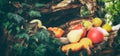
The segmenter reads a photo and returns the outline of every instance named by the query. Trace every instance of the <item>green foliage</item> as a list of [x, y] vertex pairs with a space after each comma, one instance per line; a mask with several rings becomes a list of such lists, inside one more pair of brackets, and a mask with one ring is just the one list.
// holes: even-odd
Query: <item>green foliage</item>
[[29, 40], [30, 37], [29, 36], [27, 33], [20, 33], [16, 35], [15, 34], [15, 38], [23, 39], [26, 38], [24, 39]]
[[0, 7], [6, 3], [8, 1], [6, 0], [0, 0]]
[[17, 34], [16, 35], [13, 39], [16, 39], [16, 41], [14, 41], [13, 45], [12, 43], [12, 49], [9, 55], [10, 56], [27, 56], [25, 55], [32, 56], [65, 56], [65, 54], [61, 52], [60, 47], [61, 45], [62, 47], [62, 43], [56, 39], [48, 36], [48, 34], [47, 30], [43, 29], [39, 31], [38, 32], [31, 36], [30, 36], [26, 33], [25, 32]]
[[90, 15], [90, 11], [88, 10], [87, 9], [85, 6], [82, 6], [80, 10], [80, 15], [81, 17], [85, 17]]
[[[101, 17], [99, 16], [100, 14], [103, 16], [103, 18], [105, 18], [106, 23], [110, 24], [111, 25], [113, 24], [113, 25], [119, 24], [120, 21], [120, 17], [119, 16], [120, 15], [120, 10], [118, 9], [120, 4], [120, 0], [97, 0], [97, 5], [99, 10], [97, 12], [99, 12], [99, 15], [98, 16]], [[99, 4], [99, 2], [103, 4]], [[102, 12], [104, 12], [103, 14]], [[100, 7], [99, 7], [100, 6]], [[99, 12], [100, 11], [100, 12]]]
[[44, 48], [47, 48], [47, 46], [43, 44], [42, 44], [36, 48], [34, 52], [35, 55], [36, 53], [36, 56], [45, 56], [47, 51], [48, 50]]
[[17, 23], [19, 23], [23, 21], [24, 19], [24, 18], [17, 14], [13, 13], [8, 13], [8, 15], [7, 15], [9, 19], [16, 22]]
[[35, 3], [35, 7], [41, 7], [45, 6], [45, 4]]
[[[9, 42], [12, 44], [7, 44], [5, 45], [11, 46], [10, 52], [8, 54], [10, 56], [64, 56], [65, 54], [61, 52], [60, 47], [62, 44], [61, 42], [56, 39], [52, 38], [53, 37], [48, 36], [48, 33], [46, 29], [41, 29], [39, 30], [31, 36], [32, 35], [29, 35], [28, 27], [27, 26], [29, 21], [32, 19], [38, 18], [39, 20], [41, 17], [41, 13], [38, 9], [42, 7], [46, 5], [38, 2], [33, 1], [35, 0], [27, 1], [29, 0], [22, 1], [24, 0], [20, 1], [19, 0], [15, 1], [9, 1], [9, 2], [8, 4], [6, 0], [6, 3], [2, 3], [4, 2], [4, 0], [0, 0], [0, 6], [3, 6], [1, 7], [0, 8], [0, 17], [1, 27], [3, 27], [6, 31], [7, 32], [6, 36], [12, 36], [12, 38], [8, 39], [11, 41], [7, 41], [5, 42]], [[3, 55], [4, 56], [6, 55], [5, 51]], [[15, 3], [17, 3], [21, 6], [16, 6], [18, 5]], [[6, 40], [8, 38], [10, 37], [6, 37]], [[5, 50], [6, 50], [7, 53], [7, 49], [2, 49]], [[5, 38], [5, 37], [1, 37], [4, 38]]]
[[9, 56], [15, 56], [16, 55], [21, 56], [23, 51], [26, 47], [22, 45], [24, 44], [17, 43], [14, 45], [13, 46], [13, 52], [15, 53], [10, 52], [13, 53]]
[[33, 17], [31, 16], [41, 17], [41, 13], [38, 11], [31, 10], [29, 13], [30, 16]]
[[119, 5], [120, 6], [119, 0], [117, 3], [116, 1], [116, 4], [114, 6], [117, 11], [120, 11], [119, 7], [120, 9]]

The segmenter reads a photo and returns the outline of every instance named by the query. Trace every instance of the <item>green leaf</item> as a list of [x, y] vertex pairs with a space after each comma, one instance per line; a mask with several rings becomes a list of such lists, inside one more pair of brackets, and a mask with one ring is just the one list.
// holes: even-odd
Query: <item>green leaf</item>
[[35, 3], [35, 7], [41, 7], [45, 6], [45, 4], [37, 3]]
[[9, 13], [7, 14], [8, 18], [12, 21], [15, 20], [15, 22], [20, 23], [23, 19], [24, 21], [24, 18], [17, 14], [13, 13]]
[[8, 27], [10, 24], [10, 22], [8, 21], [4, 23], [3, 22], [3, 26], [6, 28], [8, 28]]
[[34, 54], [38, 56], [45, 56], [47, 51], [47, 49], [46, 45], [42, 44], [40, 45], [35, 49]]
[[17, 43], [14, 45], [13, 44], [13, 49], [17, 52], [14, 54], [17, 54], [17, 56], [21, 56], [24, 51], [22, 51], [26, 48], [23, 44]]
[[10, 22], [8, 27], [6, 28], [10, 29], [14, 26], [14, 25], [15, 24]]
[[52, 39], [52, 43], [55, 45], [57, 45], [61, 46], [62, 44], [59, 40], [55, 39]]
[[21, 9], [17, 11], [20, 15], [21, 14], [23, 13], [23, 10]]
[[30, 37], [29, 36], [27, 33], [18, 33], [20, 34], [16, 34], [15, 37], [16, 38], [20, 38], [20, 39], [24, 38], [28, 40], [29, 40]]
[[29, 39], [30, 38], [28, 34], [25, 34], [24, 36], [28, 41]]
[[43, 29], [39, 31], [34, 35], [41, 41], [43, 41], [49, 43], [50, 39], [48, 35], [48, 32], [44, 29]]
[[38, 11], [31, 10], [29, 13], [30, 16], [41, 17], [41, 13]]
[[14, 46], [14, 48], [18, 48], [19, 44], [17, 42]]
[[118, 2], [114, 5], [116, 10], [120, 12], [120, 1]]
[[105, 5], [106, 8], [111, 8], [113, 6], [113, 2], [112, 1], [110, 2], [106, 2]]
[[110, 2], [112, 0], [101, 0], [105, 2]]
[[12, 31], [12, 29], [8, 30], [8, 31], [9, 35]]
[[87, 9], [85, 6], [82, 6], [80, 10], [80, 16], [83, 17], [90, 15], [90, 11], [88, 10]]
[[20, 31], [20, 27], [17, 26], [16, 29], [17, 33], [21, 32]]

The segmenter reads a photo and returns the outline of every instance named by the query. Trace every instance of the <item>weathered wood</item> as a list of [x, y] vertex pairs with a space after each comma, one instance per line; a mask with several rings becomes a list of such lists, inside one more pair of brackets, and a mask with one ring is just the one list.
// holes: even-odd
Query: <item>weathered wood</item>
[[[79, 13], [81, 5], [82, 4], [70, 4], [67, 6], [56, 9], [49, 8], [45, 7], [41, 8], [40, 10], [42, 14], [42, 19], [41, 19], [43, 23], [47, 26], [60, 26], [60, 25], [65, 23], [70, 20], [75, 19], [73, 18], [79, 17], [79, 14], [81, 13]], [[47, 21], [47, 22], [46, 23], [46, 21]]]
[[44, 13], [51, 13], [60, 11], [69, 9], [80, 8], [81, 6], [81, 4], [70, 4], [64, 7], [53, 9], [51, 8], [55, 5], [53, 5], [49, 7], [49, 5], [40, 9], [41, 12]]
[[48, 4], [49, 10], [44, 8], [45, 9], [40, 10], [43, 12], [53, 12], [61, 10], [65, 10], [66, 9], [80, 7], [82, 5], [86, 5], [87, 9], [91, 12], [91, 14], [95, 12], [96, 10], [96, 0], [64, 0], [60, 1], [56, 4], [54, 3], [58, 1], [56, 0], [51, 0], [50, 4], [49, 2]]

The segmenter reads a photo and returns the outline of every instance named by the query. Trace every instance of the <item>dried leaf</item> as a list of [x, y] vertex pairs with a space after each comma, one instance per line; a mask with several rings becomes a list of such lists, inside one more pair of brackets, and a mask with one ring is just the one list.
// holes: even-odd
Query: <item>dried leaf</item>
[[55, 6], [52, 7], [52, 9], [61, 8], [59, 7], [64, 7], [71, 3], [73, 0], [64, 0], [62, 1]]

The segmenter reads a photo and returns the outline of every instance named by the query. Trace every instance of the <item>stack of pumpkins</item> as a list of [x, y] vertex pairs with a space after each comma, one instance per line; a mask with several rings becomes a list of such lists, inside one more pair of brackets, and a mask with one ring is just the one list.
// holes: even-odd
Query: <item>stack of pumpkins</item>
[[[107, 41], [109, 38], [109, 34], [112, 30], [112, 26], [106, 23], [104, 23], [102, 22], [104, 21], [99, 18], [93, 18], [91, 19], [85, 19], [75, 20], [68, 23], [67, 24], [69, 25], [65, 25], [68, 27], [50, 27], [46, 28], [42, 26], [44, 28], [48, 30], [49, 31], [53, 32], [54, 36], [54, 38], [59, 39], [63, 44], [62, 48], [61, 46], [61, 51], [66, 53], [67, 52], [70, 50], [73, 52], [77, 52], [81, 50], [81, 49], [85, 49], [90, 56], [91, 52], [91, 48], [94, 48], [94, 45], [98, 44], [104, 41]], [[41, 22], [40, 25], [42, 24]], [[39, 23], [38, 24], [39, 26]]]
[[93, 19], [88, 19], [90, 20], [86, 19], [76, 20], [73, 22], [72, 23], [70, 22], [67, 28], [68, 29], [64, 29], [62, 26], [62, 28], [58, 27], [49, 27], [48, 30], [53, 31], [56, 37], [56, 38], [61, 39], [62, 39], [61, 42], [63, 42], [64, 45], [61, 47], [61, 50], [64, 52], [66, 52], [70, 50], [74, 52], [76, 52], [82, 49], [88, 50], [86, 51], [88, 52], [86, 53], [91, 54], [91, 50], [89, 49], [94, 48], [94, 45], [101, 43], [103, 41], [107, 41], [109, 34], [112, 30], [112, 26], [106, 23], [104, 23], [102, 22], [104, 21], [99, 18], [91, 18]]

